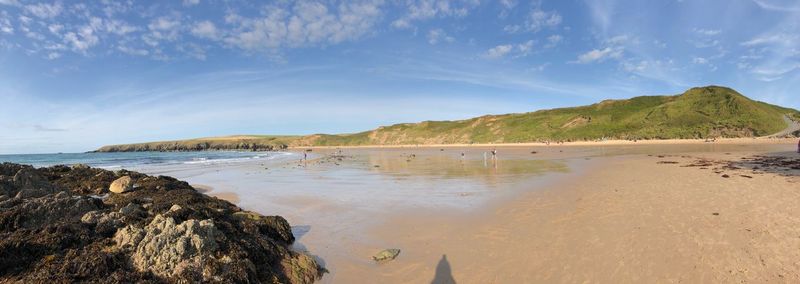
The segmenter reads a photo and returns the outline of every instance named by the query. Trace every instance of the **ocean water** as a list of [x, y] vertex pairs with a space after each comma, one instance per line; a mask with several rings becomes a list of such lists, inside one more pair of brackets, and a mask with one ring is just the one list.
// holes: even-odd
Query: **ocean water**
[[199, 165], [232, 164], [255, 160], [272, 161], [296, 159], [299, 154], [288, 152], [248, 152], [226, 151], [200, 151], [198, 152], [133, 152], [111, 153], [69, 153], [47, 154], [26, 154], [0, 155], [0, 163], [7, 162], [32, 165], [36, 167], [44, 167], [56, 165], [63, 165], [84, 164], [94, 167], [109, 169], [118, 169], [122, 168], [131, 169], [146, 167], [174, 165]]

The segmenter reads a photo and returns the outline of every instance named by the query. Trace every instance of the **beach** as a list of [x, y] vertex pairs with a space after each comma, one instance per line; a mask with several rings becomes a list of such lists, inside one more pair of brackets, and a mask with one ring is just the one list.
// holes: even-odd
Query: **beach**
[[[209, 193], [265, 215], [282, 215], [288, 220], [297, 239], [294, 248], [314, 254], [329, 271], [322, 279], [322, 283], [380, 282], [385, 283], [446, 283], [451, 278], [459, 283], [692, 282], [792, 282], [800, 280], [800, 266], [796, 262], [800, 245], [798, 191], [800, 170], [791, 168], [799, 157], [794, 139], [740, 139], [713, 143], [692, 142], [580, 144], [574, 145], [452, 146], [313, 149], [308, 161], [295, 160], [272, 165], [261, 161], [205, 166], [174, 166], [151, 169], [149, 173], [170, 175], [206, 187]], [[395, 260], [376, 264], [370, 257], [388, 247], [402, 250]], [[783, 164], [759, 156], [787, 157]], [[497, 160], [483, 154], [496, 148]]]

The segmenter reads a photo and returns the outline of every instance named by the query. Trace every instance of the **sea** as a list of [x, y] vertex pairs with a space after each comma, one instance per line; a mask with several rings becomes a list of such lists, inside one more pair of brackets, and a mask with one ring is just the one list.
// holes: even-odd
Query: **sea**
[[67, 153], [45, 154], [20, 154], [0, 155], [0, 163], [6, 162], [31, 165], [35, 167], [46, 167], [56, 165], [66, 165], [83, 164], [94, 167], [112, 170], [117, 169], [132, 169], [145, 167], [179, 165], [200, 165], [233, 164], [257, 160], [270, 161], [291, 160], [302, 154], [286, 152], [218, 151], [199, 151], [197, 152], [129, 152], [107, 153]]

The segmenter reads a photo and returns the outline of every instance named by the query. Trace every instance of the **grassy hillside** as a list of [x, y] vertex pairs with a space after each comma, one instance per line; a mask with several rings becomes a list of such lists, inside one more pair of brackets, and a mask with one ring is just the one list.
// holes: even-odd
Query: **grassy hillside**
[[361, 133], [336, 135], [320, 134], [305, 136], [238, 136], [107, 146], [97, 151], [141, 151], [216, 150], [235, 149], [244, 150], [266, 150], [291, 146], [333, 146], [494, 143], [512, 143], [546, 141], [573, 141], [602, 139], [682, 139], [716, 137], [746, 137], [765, 136], [779, 132], [787, 128], [786, 115], [800, 122], [800, 111], [751, 100], [732, 89], [723, 87], [709, 86], [691, 89], [682, 94], [673, 96], [646, 96], [623, 100], [608, 100], [588, 106], [547, 110], [518, 114], [490, 115], [459, 121], [430, 121], [392, 125]]
[[285, 149], [290, 142], [298, 138], [293, 136], [244, 135], [232, 136], [204, 138], [185, 140], [153, 142], [130, 144], [103, 146], [95, 152], [130, 152], [153, 151], [191, 151], [214, 150], [241, 150], [264, 151], [280, 149]]
[[751, 100], [730, 88], [710, 86], [691, 89], [682, 94], [674, 96], [646, 96], [623, 100], [608, 100], [588, 106], [547, 110], [528, 113], [499, 115], [489, 115], [461, 121], [429, 121], [412, 124], [399, 124], [361, 133], [342, 135], [312, 135], [294, 141], [294, 145], [386, 145], [419, 144], [484, 143], [510, 143], [560, 140], [564, 141], [593, 140], [602, 138], [621, 139], [680, 139], [714, 137], [744, 137], [763, 136], [779, 132], [787, 126], [783, 118], [786, 114], [800, 120], [798, 111]]

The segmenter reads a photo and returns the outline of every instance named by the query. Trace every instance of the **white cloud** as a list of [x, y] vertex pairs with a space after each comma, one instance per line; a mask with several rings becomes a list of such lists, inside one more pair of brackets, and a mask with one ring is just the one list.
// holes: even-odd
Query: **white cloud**
[[717, 35], [721, 33], [721, 30], [703, 29], [694, 28], [693, 31], [698, 34], [706, 36], [713, 36]]
[[552, 35], [547, 38], [547, 44], [543, 47], [548, 48], [552, 48], [556, 46], [563, 41], [563, 37], [560, 35]]
[[10, 19], [7, 18], [7, 14], [4, 10], [3, 12], [0, 16], [0, 32], [8, 34], [12, 34], [14, 33], [14, 29], [11, 23]]
[[795, 12], [800, 11], [800, 3], [790, 0], [787, 1], [783, 0], [753, 0], [753, 2], [763, 9], [768, 10], [774, 11], [789, 12]]
[[743, 67], [747, 67], [749, 72], [753, 75], [755, 79], [767, 82], [777, 81], [796, 71], [800, 68], [800, 29], [792, 17], [787, 17], [787, 19], [773, 29], [765, 32], [747, 41], [740, 43], [741, 46], [749, 48], [749, 54], [741, 56], [738, 66]]
[[150, 53], [147, 50], [134, 48], [123, 45], [120, 45], [116, 48], [120, 51], [126, 54], [133, 55], [142, 56], [146, 56]]
[[538, 8], [532, 11], [529, 15], [525, 23], [525, 26], [528, 31], [535, 32], [547, 27], [556, 27], [562, 22], [562, 18], [560, 14], [554, 11], [544, 11]]
[[99, 42], [99, 38], [94, 34], [94, 30], [89, 26], [84, 26], [79, 29], [77, 33], [73, 32], [69, 32], [65, 34], [64, 41], [72, 45], [73, 50], [78, 51], [76, 52], [86, 53], [89, 48], [95, 45]]
[[513, 45], [509, 44], [505, 44], [507, 45], [499, 45], [492, 48], [487, 51], [486, 56], [490, 58], [498, 58], [503, 57], [509, 53], [513, 50]]
[[104, 21], [105, 24], [103, 28], [107, 31], [119, 35], [124, 35], [135, 32], [140, 30], [139, 28], [131, 25], [123, 21], [114, 19], [112, 20], [108, 20]]
[[499, 1], [502, 6], [507, 9], [511, 9], [515, 7], [517, 5], [517, 1], [515, 0], [501, 0]]
[[557, 11], [544, 11], [538, 5], [535, 9], [531, 10], [522, 24], [512, 24], [504, 26], [503, 31], [507, 33], [515, 33], [523, 31], [533, 32], [537, 32], [545, 28], [553, 28], [559, 26], [562, 21], [562, 17]]
[[52, 60], [56, 59], [61, 57], [61, 54], [57, 52], [51, 52], [47, 54], [47, 59]]
[[301, 47], [316, 44], [335, 44], [360, 38], [366, 34], [370, 33], [382, 14], [380, 8], [382, 1], [351, 1], [331, 8], [324, 4], [316, 2], [299, 2], [290, 7], [281, 7], [273, 6], [267, 9], [264, 16], [256, 18], [246, 18], [230, 13], [225, 20], [238, 26], [224, 40], [227, 44], [248, 50], [277, 49], [281, 47]]
[[58, 16], [62, 12], [63, 8], [60, 2], [57, 2], [53, 4], [42, 3], [27, 5], [24, 7], [25, 11], [37, 17], [42, 18], [52, 18]]
[[43, 47], [47, 50], [66, 50], [67, 48], [68, 47], [63, 44], [59, 43], [51, 43], [46, 45]]
[[193, 58], [200, 60], [204, 60], [207, 58], [205, 49], [198, 45], [197, 44], [189, 43], [190, 44], [179, 45], [177, 49], [177, 50], [186, 54]]
[[450, 17], [463, 17], [469, 14], [470, 10], [478, 5], [480, 1], [474, 0], [406, 0], [406, 6], [407, 10], [406, 14], [393, 21], [391, 25], [396, 28], [409, 28], [413, 26], [412, 22], [417, 21], [435, 18]]
[[434, 30], [430, 30], [427, 36], [428, 41], [430, 45], [435, 45], [441, 42], [453, 42], [455, 39], [451, 36], [447, 35], [447, 34], [444, 30], [440, 29], [432, 29]]
[[0, 5], [18, 6], [21, 4], [16, 0], [0, 0]]
[[799, 40], [800, 38], [797, 34], [792, 34], [780, 32], [778, 33], [770, 33], [756, 37], [748, 41], [742, 42], [741, 45], [746, 46], [771, 45], [780, 45], [782, 46], [791, 45]]
[[525, 42], [520, 44], [511, 44], [499, 45], [489, 49], [485, 55], [487, 58], [494, 59], [505, 57], [507, 55], [514, 53], [514, 57], [523, 57], [528, 55], [533, 52], [533, 47], [535, 42], [533, 40], [529, 40]]
[[527, 42], [517, 45], [517, 48], [520, 54], [520, 56], [526, 56], [532, 52], [533, 50], [534, 41], [532, 40], [528, 40]]
[[180, 23], [180, 22], [174, 19], [170, 19], [166, 17], [159, 17], [158, 19], [154, 20], [149, 24], [148, 23], [148, 28], [151, 30], [162, 31], [168, 31], [173, 30], [178, 27], [179, 27]]
[[522, 28], [520, 25], [507, 25], [502, 29], [507, 33], [515, 33], [519, 32]]
[[60, 35], [60, 33], [64, 28], [64, 26], [60, 24], [52, 24], [48, 26], [48, 30], [53, 34], [56, 35]]
[[213, 39], [217, 39], [219, 36], [219, 32], [213, 22], [207, 21], [204, 21], [197, 23], [192, 27], [191, 32], [194, 35], [201, 38]]
[[579, 55], [577, 63], [584, 63], [601, 62], [609, 58], [620, 58], [623, 50], [620, 48], [607, 47], [603, 49], [594, 49], [590, 51], [583, 54]]
[[701, 57], [694, 57], [692, 60], [693, 63], [697, 64], [701, 64], [701, 65], [710, 63], [709, 62], [709, 60], [705, 58]]
[[180, 35], [181, 27], [180, 20], [169, 17], [160, 17], [153, 20], [147, 25], [149, 32], [142, 36], [142, 40], [147, 44], [151, 46], [158, 46], [161, 41], [176, 41]]
[[186, 6], [191, 6], [196, 5], [200, 3], [200, 0], [183, 0], [183, 5]]

